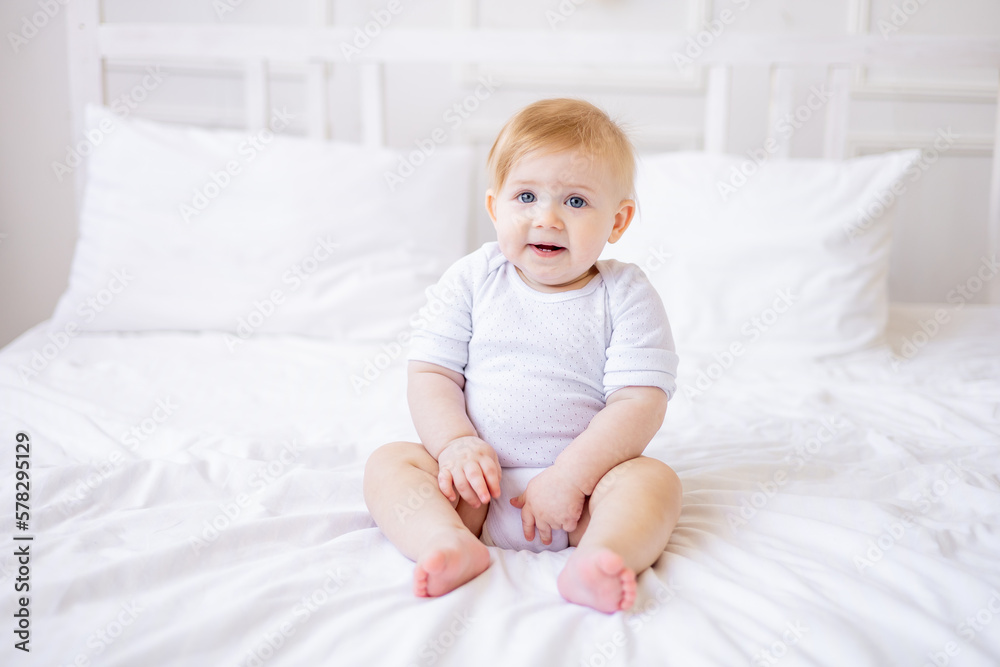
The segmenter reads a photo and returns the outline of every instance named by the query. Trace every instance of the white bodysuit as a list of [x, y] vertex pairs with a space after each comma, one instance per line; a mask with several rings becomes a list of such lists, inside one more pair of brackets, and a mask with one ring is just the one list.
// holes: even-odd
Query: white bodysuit
[[554, 530], [552, 545], [543, 545], [537, 533], [532, 543], [524, 539], [519, 509], [510, 506], [510, 499], [522, 493], [530, 479], [553, 464], [559, 453], [587, 428], [592, 418], [603, 409], [610, 394], [624, 386], [656, 386], [673, 396], [678, 361], [665, 311], [659, 296], [639, 267], [614, 260], [597, 261], [598, 275], [580, 289], [555, 293], [541, 293], [526, 285], [493, 241], [451, 265], [437, 284], [427, 289], [428, 302], [415, 320], [409, 359], [436, 364], [465, 375], [466, 410], [480, 437], [496, 450], [501, 467], [501, 497], [491, 501], [482, 541], [502, 548], [556, 551], [568, 547], [568, 533]]

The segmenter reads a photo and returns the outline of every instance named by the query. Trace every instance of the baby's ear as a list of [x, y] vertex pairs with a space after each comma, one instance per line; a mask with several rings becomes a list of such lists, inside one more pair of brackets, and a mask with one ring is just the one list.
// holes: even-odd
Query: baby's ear
[[626, 199], [620, 203], [619, 208], [615, 215], [614, 225], [608, 240], [611, 244], [618, 241], [632, 222], [636, 209], [636, 204], [634, 200]]
[[485, 207], [494, 225], [495, 225], [497, 220], [496, 213], [496, 197], [494, 192], [491, 188], [486, 191], [485, 202]]

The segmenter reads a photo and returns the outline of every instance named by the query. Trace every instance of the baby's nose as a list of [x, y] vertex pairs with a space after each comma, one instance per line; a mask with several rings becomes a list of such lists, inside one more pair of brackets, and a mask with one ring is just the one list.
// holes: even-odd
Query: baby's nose
[[557, 208], [556, 206], [543, 206], [535, 220], [535, 226], [540, 227], [553, 227], [562, 228], [563, 224]]

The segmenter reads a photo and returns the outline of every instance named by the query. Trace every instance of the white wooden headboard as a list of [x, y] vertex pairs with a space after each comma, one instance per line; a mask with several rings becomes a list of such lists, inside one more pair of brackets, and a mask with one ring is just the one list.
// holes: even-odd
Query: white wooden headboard
[[[358, 68], [358, 94], [344, 103], [358, 106], [362, 142], [382, 146], [386, 135], [385, 67], [397, 63], [450, 64], [460, 66], [570, 66], [574, 68], [676, 66], [676, 58], [690, 45], [691, 33], [539, 31], [514, 32], [471, 28], [427, 29], [385, 28], [361, 50], [344, 49], [357, 38], [356, 27], [330, 26], [326, 0], [310, 0], [310, 25], [272, 27], [259, 25], [103, 23], [100, 0], [75, 0], [67, 5], [71, 96], [75, 137], [83, 134], [82, 110], [87, 103], [107, 104], [106, 70], [109, 62], [181, 64], [241, 71], [244, 82], [243, 123], [250, 131], [263, 128], [270, 113], [269, 69], [290, 66], [304, 69], [306, 130], [311, 137], [329, 139], [330, 115], [327, 67], [334, 65]], [[849, 129], [852, 93], [862, 67], [888, 67], [1000, 69], [1000, 38], [858, 35], [841, 37], [733, 34], [725, 31], [697, 57], [698, 90], [704, 92], [705, 108], [700, 147], [709, 152], [725, 152], [729, 145], [727, 133], [733, 112], [730, 95], [733, 67], [751, 64], [770, 67], [769, 124], [794, 112], [793, 85], [798, 69], [825, 67], [830, 101], [823, 106], [824, 135], [822, 157], [847, 158], [865, 149]], [[1000, 106], [998, 102], [993, 136], [979, 141], [981, 150], [993, 149], [987, 226], [988, 254], [1000, 252]], [[935, 138], [909, 136], [897, 144], [928, 147]], [[789, 156], [789, 143], [772, 134], [778, 143], [777, 156]], [[1000, 287], [992, 285], [991, 302], [1000, 303]], [[991, 90], [989, 101], [997, 101], [997, 91]]]

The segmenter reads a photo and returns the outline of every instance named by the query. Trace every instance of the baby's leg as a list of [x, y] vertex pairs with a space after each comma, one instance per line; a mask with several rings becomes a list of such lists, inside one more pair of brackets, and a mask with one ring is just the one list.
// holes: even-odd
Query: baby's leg
[[440, 492], [437, 482], [438, 464], [420, 443], [395, 442], [382, 446], [372, 454], [366, 465], [364, 480], [364, 495], [366, 503], [375, 521], [391, 542], [407, 557], [416, 562], [414, 577], [414, 593], [422, 597], [443, 595], [470, 580], [488, 568], [490, 560], [488, 548], [477, 539], [487, 512], [488, 504], [474, 509], [460, 498], [456, 507]]
[[646, 457], [638, 457], [615, 467], [604, 476], [595, 488], [579, 525], [570, 535], [570, 544], [577, 547], [558, 578], [558, 590], [567, 600], [606, 612], [629, 609], [635, 600], [636, 586], [635, 577], [655, 562], [663, 552], [680, 513], [682, 491], [680, 482], [673, 470], [658, 460]]

